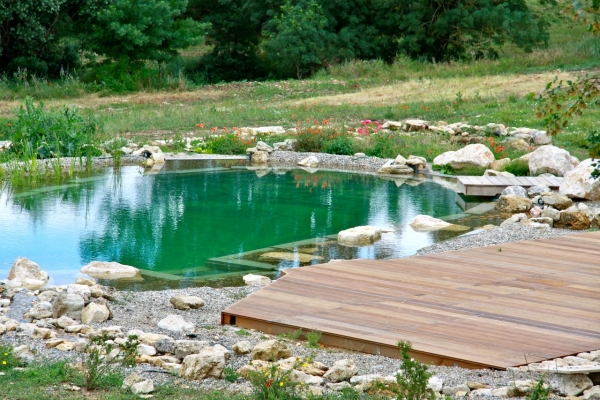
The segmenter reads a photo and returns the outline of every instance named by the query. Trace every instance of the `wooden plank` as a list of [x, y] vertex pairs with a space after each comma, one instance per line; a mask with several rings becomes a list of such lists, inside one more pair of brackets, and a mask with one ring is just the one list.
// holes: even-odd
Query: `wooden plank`
[[297, 269], [225, 310], [221, 322], [256, 328], [269, 332], [281, 332], [286, 329], [318, 330], [323, 332], [324, 344], [397, 357], [397, 340], [411, 340], [416, 358], [440, 365], [452, 365], [456, 363], [462, 366], [504, 368], [530, 362], [559, 357], [600, 348], [600, 295], [597, 289], [600, 285], [600, 231], [569, 236], [507, 244], [491, 246], [395, 260], [354, 260]]

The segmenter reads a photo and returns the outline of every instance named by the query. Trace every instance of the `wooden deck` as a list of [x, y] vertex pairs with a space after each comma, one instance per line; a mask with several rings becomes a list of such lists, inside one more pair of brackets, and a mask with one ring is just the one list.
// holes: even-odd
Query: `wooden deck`
[[457, 176], [458, 189], [459, 193], [471, 196], [495, 196], [501, 193], [507, 186], [522, 186], [527, 188], [532, 186], [543, 185], [549, 186], [552, 189], [558, 189], [562, 181], [563, 177], [510, 177], [462, 176]]
[[600, 231], [548, 239], [507, 244], [394, 260], [353, 260], [288, 270], [286, 275], [223, 311], [222, 323], [278, 334], [299, 329], [322, 331], [322, 344], [392, 357], [398, 357], [397, 344], [399, 340], [412, 341], [415, 357], [425, 362], [440, 365], [454, 365], [473, 368], [490, 367], [499, 369], [593, 350], [600, 349]]

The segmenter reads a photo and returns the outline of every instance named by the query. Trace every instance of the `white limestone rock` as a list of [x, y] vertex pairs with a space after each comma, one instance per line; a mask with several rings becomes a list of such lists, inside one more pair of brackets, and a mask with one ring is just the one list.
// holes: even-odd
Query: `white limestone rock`
[[532, 206], [532, 202], [528, 197], [524, 197], [511, 195], [505, 195], [500, 197], [495, 207], [497, 210], [505, 212], [514, 213], [521, 213], [526, 212], [530, 210]]
[[377, 172], [380, 174], [393, 175], [407, 175], [414, 174], [414, 169], [406, 164], [406, 160], [401, 156], [397, 156], [402, 158], [399, 163], [395, 160], [389, 160], [383, 165], [380, 168]]
[[378, 227], [372, 226], [360, 226], [340, 231], [337, 238], [338, 243], [342, 245], [356, 247], [373, 245], [372, 244], [381, 239], [382, 230]]
[[552, 374], [549, 379], [548, 383], [551, 388], [558, 393], [565, 396], [579, 396], [586, 390], [592, 388], [593, 384], [589, 377], [584, 374]]
[[218, 379], [222, 377], [226, 362], [225, 353], [220, 348], [212, 347], [206, 347], [201, 350], [199, 354], [194, 354], [186, 356], [183, 361], [180, 373], [180, 377], [191, 380], [201, 380], [212, 377]]
[[110, 311], [106, 305], [92, 302], [85, 307], [82, 311], [81, 315], [81, 319], [84, 324], [96, 323], [100, 323], [104, 322], [108, 320], [110, 316]]
[[55, 300], [53, 304], [53, 318], [58, 319], [64, 315], [72, 319], [77, 320], [81, 318], [81, 314], [84, 307], [84, 300], [80, 295], [74, 294], [60, 293]]
[[195, 325], [191, 323], [185, 321], [183, 317], [175, 314], [171, 314], [164, 318], [158, 322], [158, 327], [162, 329], [168, 330], [174, 332], [179, 332], [190, 333], [195, 330]]
[[251, 156], [251, 163], [254, 164], [268, 164], [269, 160], [269, 153], [265, 151], [256, 150]]
[[135, 278], [140, 276], [140, 271], [134, 267], [125, 265], [115, 262], [107, 262], [93, 261], [79, 270], [82, 273], [98, 279], [114, 279]]
[[291, 357], [292, 353], [291, 351], [285, 342], [278, 340], [269, 340], [257, 344], [254, 348], [251, 353], [251, 358], [254, 360], [272, 361]]
[[561, 177], [573, 169], [580, 163], [576, 158], [571, 156], [568, 151], [551, 145], [545, 145], [540, 147], [533, 152], [529, 154], [528, 162], [530, 171], [532, 175], [539, 175], [545, 173], [549, 173]]
[[428, 232], [435, 231], [446, 228], [453, 225], [445, 221], [426, 215], [416, 215], [409, 224], [414, 231], [421, 232]]
[[243, 277], [243, 279], [246, 285], [251, 286], [257, 285], [258, 286], [263, 286], [267, 285], [271, 283], [271, 279], [265, 276], [258, 275], [252, 274], [248, 274]]
[[6, 286], [9, 288], [26, 288], [30, 290], [35, 290], [40, 289], [46, 285], [49, 279], [49, 275], [40, 268], [38, 264], [24, 257], [18, 257], [12, 266], [7, 277]]
[[298, 165], [302, 167], [313, 168], [317, 168], [319, 164], [319, 161], [316, 156], [309, 156], [298, 162]]
[[342, 382], [343, 381], [347, 381], [358, 373], [358, 369], [352, 359], [345, 359], [336, 361], [332, 367], [325, 373], [323, 377], [334, 383]]
[[196, 309], [204, 306], [204, 300], [198, 296], [179, 295], [171, 297], [170, 301], [174, 308], [181, 310]]
[[132, 393], [137, 395], [142, 394], [146, 394], [151, 393], [154, 391], [154, 387], [153, 380], [149, 379], [143, 381], [135, 383], [131, 385], [130, 389]]
[[239, 355], [250, 354], [253, 348], [251, 342], [247, 341], [240, 341], [236, 343], [235, 343], [232, 348], [235, 353]]
[[579, 198], [594, 201], [600, 200], [600, 178], [592, 178], [591, 174], [594, 170], [599, 168], [600, 160], [585, 159], [579, 165], [565, 174], [559, 189], [560, 193], [571, 198]]
[[443, 153], [435, 158], [433, 161], [433, 165], [444, 166], [448, 164], [455, 170], [459, 170], [466, 167], [488, 168], [490, 164], [495, 160], [493, 153], [489, 149], [489, 148], [482, 144], [471, 144], [457, 151], [451, 151]]

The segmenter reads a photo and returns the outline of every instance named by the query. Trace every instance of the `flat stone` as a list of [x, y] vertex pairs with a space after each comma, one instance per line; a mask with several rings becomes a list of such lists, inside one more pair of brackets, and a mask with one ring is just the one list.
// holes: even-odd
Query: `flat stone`
[[325, 259], [320, 256], [301, 253], [281, 252], [268, 252], [260, 255], [259, 258], [261, 260], [266, 260], [289, 261], [297, 261], [301, 263], [308, 263], [314, 261], [321, 261]]
[[94, 261], [80, 269], [81, 273], [88, 275], [94, 278], [103, 279], [113, 279], [134, 278], [140, 276], [140, 271], [134, 267], [125, 265], [115, 262], [104, 262]]
[[196, 309], [204, 306], [204, 300], [197, 296], [178, 295], [171, 297], [170, 301], [176, 309], [183, 310], [192, 309]]

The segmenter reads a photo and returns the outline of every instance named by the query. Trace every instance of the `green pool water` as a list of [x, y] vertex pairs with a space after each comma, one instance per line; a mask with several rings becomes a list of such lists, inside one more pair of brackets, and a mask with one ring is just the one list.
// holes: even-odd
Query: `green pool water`
[[[91, 177], [56, 186], [22, 192], [0, 191], [0, 278], [5, 278], [16, 257], [24, 256], [36, 262], [49, 273], [54, 284], [72, 283], [79, 269], [90, 261], [115, 261], [142, 269], [144, 282], [128, 282], [130, 286], [140, 288], [180, 287], [205, 283], [205, 279], [213, 279], [213, 284], [239, 280], [239, 276], [249, 272], [277, 274], [277, 270], [341, 258], [394, 258], [413, 254], [420, 248], [457, 233], [416, 233], [407, 225], [414, 216], [421, 214], [443, 217], [462, 213], [454, 192], [428, 180], [386, 180], [377, 176], [323, 171], [312, 173], [300, 169], [282, 170], [254, 170], [246, 168], [245, 161], [172, 161], [156, 174], [145, 174], [139, 167], [124, 167], [117, 171], [106, 169]], [[394, 229], [373, 246], [358, 248], [338, 246], [333, 235], [344, 229], [360, 225], [374, 225]], [[318, 258], [308, 263], [295, 260], [263, 260], [260, 255], [271, 251], [312, 254]]]

